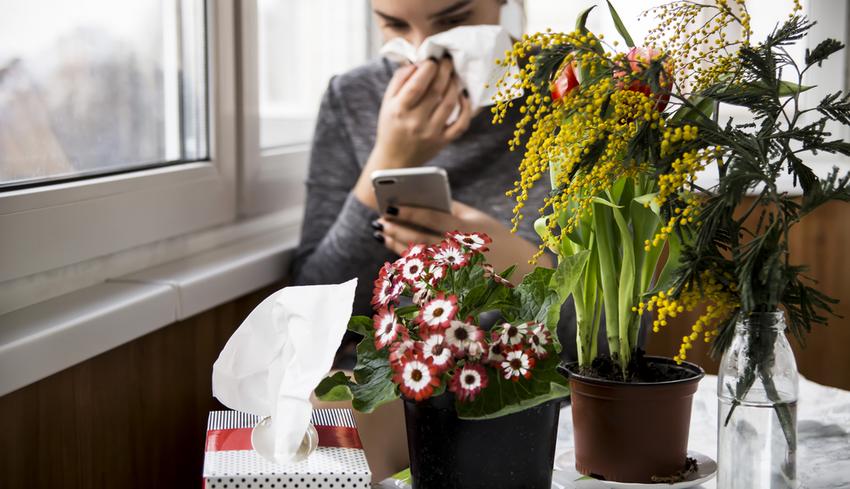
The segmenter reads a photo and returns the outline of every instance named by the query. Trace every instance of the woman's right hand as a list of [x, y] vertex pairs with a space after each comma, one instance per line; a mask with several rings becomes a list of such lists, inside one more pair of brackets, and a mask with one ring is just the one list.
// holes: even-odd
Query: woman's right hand
[[[392, 78], [385, 93], [380, 110], [375, 145], [354, 189], [355, 196], [364, 204], [373, 208], [377, 207], [371, 182], [371, 173], [376, 170], [419, 166], [427, 162], [452, 141], [456, 139], [467, 130], [471, 117], [468, 95], [462, 93], [453, 71], [453, 65], [449, 57], [438, 61], [433, 59], [399, 68]], [[448, 118], [459, 103], [460, 109], [459, 118], [447, 125]]]

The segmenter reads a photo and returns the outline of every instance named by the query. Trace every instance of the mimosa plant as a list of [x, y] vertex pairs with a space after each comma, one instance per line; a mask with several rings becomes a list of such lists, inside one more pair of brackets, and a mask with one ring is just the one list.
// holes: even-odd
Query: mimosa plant
[[[850, 101], [839, 93], [806, 110], [800, 106], [803, 74], [843, 46], [829, 39], [807, 53], [804, 65], [795, 64], [785, 47], [803, 37], [811, 25], [796, 12], [760, 44], [751, 44], [750, 18], [743, 1], [675, 1], [658, 8], [658, 25], [646, 39], [647, 47], [636, 47], [612, 5], [607, 4], [617, 29], [630, 51], [622, 52], [584, 27], [590, 8], [579, 16], [574, 33], [535, 33], [520, 40], [502, 63], [520, 66], [520, 78], [499, 81], [502, 102], [494, 108], [494, 121], [499, 122], [514, 103], [525, 116], [518, 122], [511, 149], [524, 148], [520, 177], [510, 194], [516, 198], [515, 224], [521, 219], [529, 188], [548, 175], [553, 188], [535, 225], [545, 247], [557, 254], [560, 263], [550, 285], [562, 301], [572, 294], [576, 305], [579, 366], [590, 366], [599, 351], [596, 338], [603, 310], [609, 352], [626, 379], [637, 344], [640, 315], [654, 311], [653, 331], [666, 326], [668, 319], [706, 305], [674, 358], [681, 363], [695, 340], [721, 338], [715, 345], [722, 349], [738, 316], [785, 307], [795, 336], [824, 321], [831, 300], [804, 282], [803, 267], [789, 263], [788, 230], [799, 219], [829, 199], [848, 199], [848, 178], [838, 179], [835, 172], [821, 180], [805, 163], [801, 154], [820, 151], [850, 154], [850, 144], [829, 136], [827, 122], [850, 123]], [[720, 103], [745, 107], [755, 116], [753, 121], [718, 121], [716, 108]], [[802, 204], [778, 190], [776, 182], [781, 172], [789, 172], [804, 190]], [[756, 191], [757, 198], [743, 216], [735, 214], [746, 193]], [[715, 185], [701, 186], [696, 174], [708, 169], [719, 177]], [[758, 209], [764, 216], [753, 230], [744, 226], [745, 218]], [[726, 34], [731, 26], [744, 33], [736, 38]]]

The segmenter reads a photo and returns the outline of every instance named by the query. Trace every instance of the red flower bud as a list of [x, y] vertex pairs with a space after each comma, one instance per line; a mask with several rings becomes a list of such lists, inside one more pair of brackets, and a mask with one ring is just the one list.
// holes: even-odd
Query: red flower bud
[[557, 101], [566, 95], [570, 91], [577, 87], [579, 83], [578, 77], [576, 72], [575, 61], [568, 62], [554, 82], [550, 86], [551, 97], [553, 101]]
[[[628, 53], [627, 58], [632, 76], [638, 75], [654, 60], [659, 58], [664, 54], [660, 51], [652, 48], [638, 47], [634, 47]], [[662, 91], [654, 96], [656, 103], [656, 109], [660, 112], [666, 108], [670, 98], [670, 90], [666, 80], [665, 74], [661, 73], [659, 81], [662, 87]], [[642, 81], [635, 79], [626, 84], [621, 82], [619, 87], [628, 90], [639, 92], [649, 96], [653, 95], [652, 91], [649, 85]], [[622, 70], [619, 70], [614, 72], [614, 78], [621, 78], [625, 77], [629, 74]]]

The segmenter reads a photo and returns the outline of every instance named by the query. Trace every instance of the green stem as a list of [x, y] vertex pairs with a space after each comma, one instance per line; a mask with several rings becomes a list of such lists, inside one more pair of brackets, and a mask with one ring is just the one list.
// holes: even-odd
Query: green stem
[[621, 350], [620, 343], [618, 315], [618, 296], [617, 271], [615, 257], [615, 246], [613, 239], [612, 221], [613, 217], [609, 207], [602, 204], [593, 204], [593, 217], [596, 240], [596, 245], [599, 261], [601, 286], [602, 290], [606, 324], [606, 334], [610, 352], [613, 357], [618, 357]]
[[[635, 281], [636, 277], [635, 266], [634, 238], [627, 222], [620, 209], [612, 207], [611, 212], [619, 229], [620, 245], [622, 256], [618, 287], [618, 312], [619, 358], [620, 365], [625, 377], [627, 367], [630, 360], [632, 348], [636, 344], [631, 341], [632, 335], [632, 322], [636, 314], [631, 310], [635, 303]], [[634, 334], [635, 340], [638, 335]]]

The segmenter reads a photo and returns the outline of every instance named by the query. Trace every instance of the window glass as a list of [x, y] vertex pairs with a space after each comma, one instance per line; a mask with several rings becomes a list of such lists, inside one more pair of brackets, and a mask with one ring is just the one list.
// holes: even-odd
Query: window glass
[[0, 109], [0, 188], [47, 182], [134, 169], [173, 162], [192, 161], [207, 158], [207, 131], [205, 13], [203, 0], [152, 0], [136, 1], [92, 0], [0, 0]]
[[344, 72], [365, 62], [369, 55], [369, 6], [367, 0], [258, 0], [259, 26], [259, 77], [260, 143], [265, 148], [304, 143], [310, 140], [321, 98], [332, 75]]

